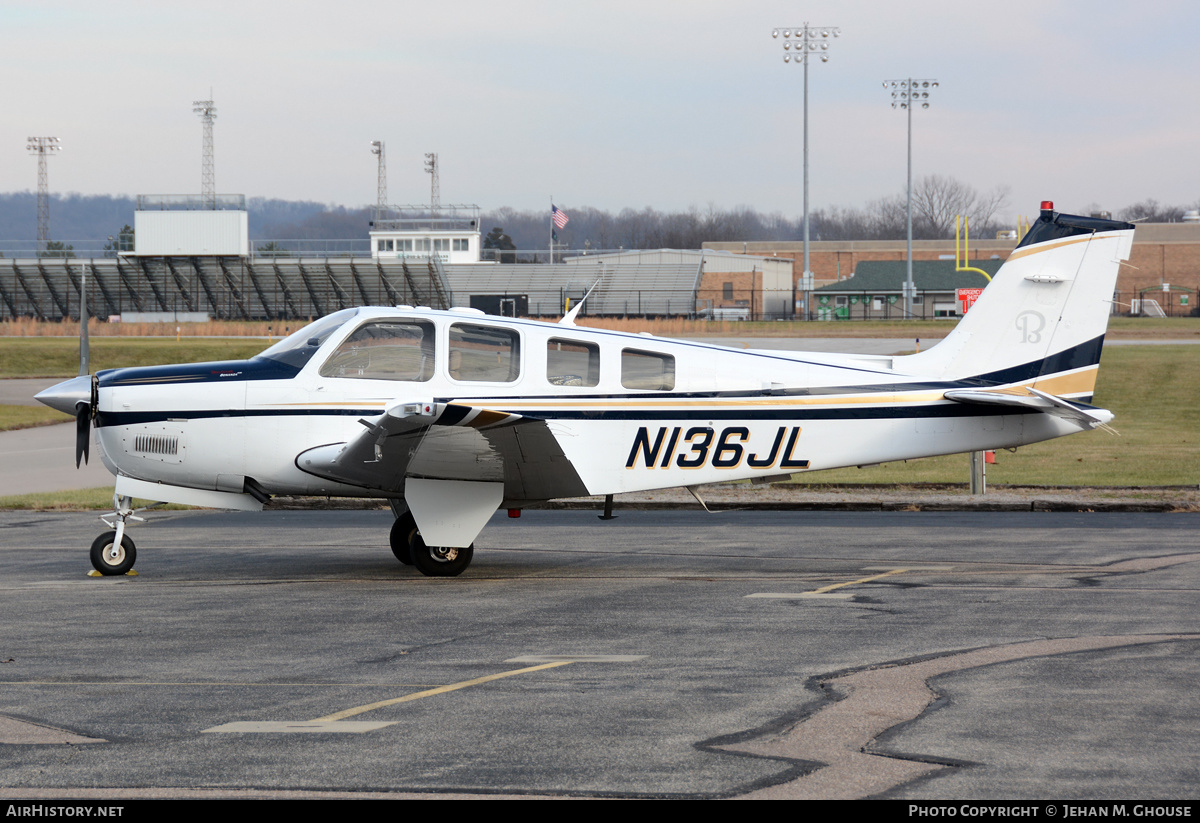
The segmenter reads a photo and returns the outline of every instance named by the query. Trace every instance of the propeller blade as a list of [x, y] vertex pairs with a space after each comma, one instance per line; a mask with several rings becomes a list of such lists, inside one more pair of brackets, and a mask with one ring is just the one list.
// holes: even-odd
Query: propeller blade
[[76, 406], [76, 447], [75, 451], [77, 468], [80, 467], [81, 457], [83, 463], [86, 464], [90, 455], [90, 443], [91, 403], [79, 402]]
[[87, 272], [86, 265], [81, 264], [80, 307], [80, 359], [79, 376], [90, 374], [90, 349], [88, 327], [89, 310], [88, 306], [86, 285], [87, 281]]
[[[87, 465], [90, 454], [90, 439], [91, 413], [96, 397], [96, 381], [92, 377], [89, 382], [89, 402], [80, 401], [76, 403], [76, 465], [79, 469], [81, 457], [83, 463]], [[89, 314], [86, 288], [87, 280], [87, 266], [81, 263], [80, 298], [80, 356], [79, 377], [89, 376], [90, 372], [90, 345], [88, 329]]]

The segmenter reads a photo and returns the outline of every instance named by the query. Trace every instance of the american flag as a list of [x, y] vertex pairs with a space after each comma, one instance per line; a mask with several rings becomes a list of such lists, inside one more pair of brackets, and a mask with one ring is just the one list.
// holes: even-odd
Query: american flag
[[559, 230], [565, 227], [569, 221], [569, 217], [555, 206], [552, 205], [552, 222]]

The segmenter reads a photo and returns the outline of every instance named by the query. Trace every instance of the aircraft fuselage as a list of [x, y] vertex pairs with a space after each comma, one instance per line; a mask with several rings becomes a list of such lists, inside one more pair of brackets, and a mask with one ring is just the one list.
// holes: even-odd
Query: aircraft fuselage
[[[317, 445], [347, 443], [364, 431], [362, 423], [400, 404], [427, 401], [543, 420], [566, 461], [546, 459], [545, 471], [502, 472], [508, 502], [710, 483], [1025, 444], [1074, 430], [1051, 416], [947, 402], [943, 392], [965, 383], [929, 379], [895, 370], [892, 358], [744, 350], [542, 322], [417, 309], [354, 309], [297, 367], [267, 356], [244, 361], [116, 370], [99, 373], [97, 438], [110, 470], [145, 481], [239, 493], [248, 476], [269, 494], [395, 496], [403, 491], [338, 482], [305, 469], [298, 456]], [[423, 371], [388, 380], [386, 364], [366, 377], [357, 373], [389, 347], [369, 337], [356, 349], [347, 339], [372, 323], [426, 331]], [[454, 363], [453, 351], [489, 360], [472, 372]], [[457, 473], [472, 478], [480, 456], [467, 452]], [[455, 476], [445, 453], [430, 476]], [[350, 369], [331, 364], [338, 356], [351, 361]]]

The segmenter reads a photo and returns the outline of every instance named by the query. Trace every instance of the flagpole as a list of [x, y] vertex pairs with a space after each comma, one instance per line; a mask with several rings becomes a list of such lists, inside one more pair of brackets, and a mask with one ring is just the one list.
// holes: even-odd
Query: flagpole
[[557, 239], [556, 230], [563, 228], [569, 221], [569, 217], [555, 206], [552, 199], [551, 207], [550, 248], [550, 264], [554, 265], [554, 244]]

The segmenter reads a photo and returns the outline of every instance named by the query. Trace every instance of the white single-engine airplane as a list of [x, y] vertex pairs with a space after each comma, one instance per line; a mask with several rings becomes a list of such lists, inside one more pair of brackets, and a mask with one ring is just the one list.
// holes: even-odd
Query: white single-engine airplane
[[398, 559], [431, 576], [457, 576], [472, 561], [473, 541], [497, 508], [519, 509], [545, 500], [759, 478], [778, 479], [794, 473], [1029, 444], [1104, 425], [1113, 414], [1090, 405], [1120, 261], [1129, 257], [1134, 227], [1127, 223], [1055, 213], [1047, 201], [1040, 216], [968, 313], [941, 343], [922, 353], [890, 357], [733, 349], [574, 326], [575, 310], [557, 324], [488, 316], [473, 310], [438, 311], [411, 307], [346, 309], [321, 318], [249, 360], [109, 370], [68, 380], [37, 395], [43, 403], [78, 416], [77, 456], [86, 456], [93, 421], [104, 464], [116, 475], [113, 516], [90, 550], [93, 565], [104, 575], [124, 574], [134, 565], [135, 547], [124, 528], [133, 515], [132, 498], [232, 509], [260, 509], [272, 494], [386, 497], [396, 514], [390, 544]]

